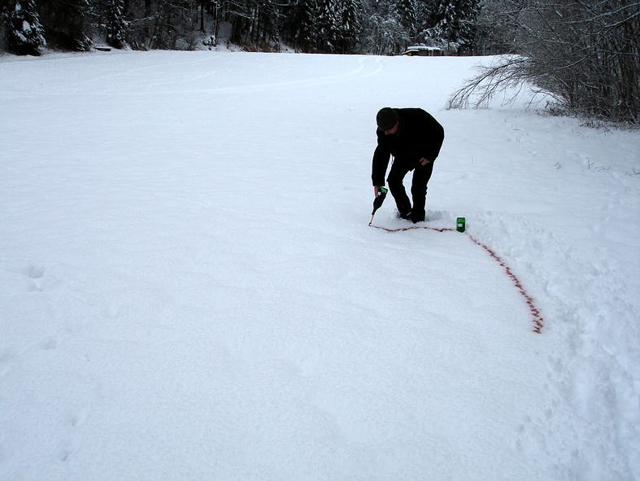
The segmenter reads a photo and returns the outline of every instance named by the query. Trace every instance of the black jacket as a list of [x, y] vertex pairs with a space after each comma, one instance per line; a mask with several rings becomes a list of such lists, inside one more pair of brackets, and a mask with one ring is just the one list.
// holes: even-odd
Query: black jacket
[[386, 185], [384, 179], [388, 165], [390, 155], [394, 155], [394, 162], [401, 162], [410, 170], [416, 167], [419, 160], [424, 157], [432, 161], [437, 157], [444, 138], [444, 131], [441, 125], [427, 112], [419, 108], [396, 109], [399, 119], [399, 131], [394, 135], [385, 136], [383, 131], [377, 130], [378, 143], [374, 153], [372, 164], [372, 179], [374, 187]]

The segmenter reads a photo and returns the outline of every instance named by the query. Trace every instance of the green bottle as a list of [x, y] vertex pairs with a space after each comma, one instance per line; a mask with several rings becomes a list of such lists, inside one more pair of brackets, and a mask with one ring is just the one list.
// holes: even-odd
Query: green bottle
[[465, 232], [465, 226], [466, 220], [465, 222], [465, 217], [458, 217], [456, 223], [456, 230], [459, 232]]

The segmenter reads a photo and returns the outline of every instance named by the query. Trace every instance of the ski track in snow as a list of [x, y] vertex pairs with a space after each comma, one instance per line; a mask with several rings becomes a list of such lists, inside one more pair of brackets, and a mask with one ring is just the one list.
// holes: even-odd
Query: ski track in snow
[[[11, 61], [0, 57], [0, 196], [4, 217], [0, 231], [0, 480], [175, 479], [630, 480], [640, 476], [638, 341], [639, 194], [636, 162], [640, 144], [636, 133], [586, 129], [572, 119], [550, 118], [523, 111], [523, 102], [486, 111], [456, 112], [442, 110], [447, 97], [480, 60], [471, 58], [386, 58], [346, 56], [131, 52]], [[456, 215], [466, 215], [469, 231], [503, 258], [532, 295], [547, 321], [542, 336], [532, 334], [528, 308], [498, 264], [462, 235], [424, 231], [391, 234], [366, 227], [371, 199], [369, 164], [375, 141], [373, 119], [378, 108], [385, 106], [423, 106], [444, 123], [447, 137], [429, 189], [429, 226], [453, 227]], [[398, 228], [390, 198], [376, 216], [377, 224]]]
[[[181, 62], [180, 67], [188, 70], [197, 69], [198, 74], [191, 73], [182, 77], [178, 68], [168, 80], [149, 80], [134, 90], [118, 89], [110, 90], [104, 86], [115, 80], [124, 81], [138, 79], [142, 74], [157, 78], [155, 74], [166, 74], [166, 65], [155, 63], [142, 67], [133, 67], [117, 73], [110, 72], [83, 81], [72, 89], [56, 90], [46, 89], [36, 96], [85, 96], [96, 97], [181, 95], [214, 94], [242, 94], [270, 92], [276, 89], [311, 87], [336, 84], [355, 78], [362, 79], [378, 75], [382, 70], [382, 60], [369, 57], [357, 58], [357, 67], [335, 75], [315, 75], [302, 79], [273, 82], [244, 83], [222, 87], [212, 87], [188, 88], [192, 84], [201, 84], [205, 81], [216, 81], [216, 77], [224, 76], [225, 71], [216, 70], [219, 60], [215, 57], [203, 57], [199, 55], [197, 60], [190, 62]], [[35, 94], [31, 91], [27, 93], [24, 89], [7, 90], [19, 98], [31, 97]], [[175, 86], [171, 89], [162, 89], [167, 86]]]

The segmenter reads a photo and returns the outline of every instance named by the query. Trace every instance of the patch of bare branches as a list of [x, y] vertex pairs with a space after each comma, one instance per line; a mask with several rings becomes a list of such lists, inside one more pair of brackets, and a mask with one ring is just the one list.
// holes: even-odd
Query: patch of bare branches
[[484, 68], [451, 97], [449, 108], [476, 107], [484, 104], [498, 92], [514, 87], [531, 85], [552, 95], [565, 110], [603, 119], [636, 123], [640, 122], [640, 10], [640, 2], [628, 0], [573, 0], [562, 2], [551, 0], [489, 0], [501, 18], [495, 22], [509, 23], [515, 49], [519, 56], [506, 56], [499, 65]]

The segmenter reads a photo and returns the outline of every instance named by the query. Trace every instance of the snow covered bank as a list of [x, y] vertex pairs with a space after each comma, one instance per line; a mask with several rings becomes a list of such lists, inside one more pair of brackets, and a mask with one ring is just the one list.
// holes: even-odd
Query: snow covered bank
[[[0, 59], [0, 205], [0, 480], [171, 479], [379, 479], [628, 480], [640, 477], [639, 392], [640, 201], [637, 133], [586, 129], [572, 119], [541, 117], [518, 106], [483, 111], [444, 111], [446, 100], [479, 59], [152, 52]], [[367, 228], [372, 194], [369, 179], [376, 109], [383, 106], [423, 106], [444, 123], [447, 137], [430, 186], [428, 205], [431, 226], [452, 226], [456, 216], [466, 215], [469, 231], [496, 250], [512, 267], [542, 309], [547, 323], [542, 335], [531, 334], [529, 312], [508, 278], [483, 251], [458, 234], [421, 231], [392, 234]], [[398, 226], [390, 199], [376, 217], [378, 225]]]

